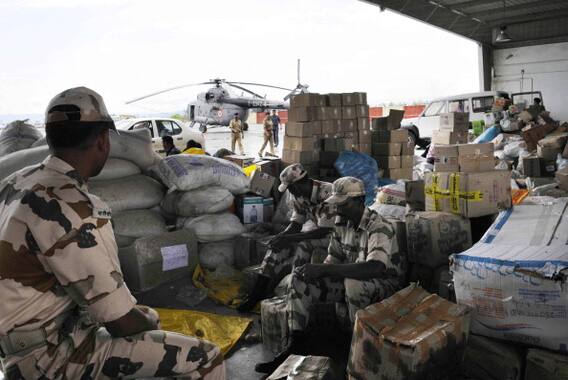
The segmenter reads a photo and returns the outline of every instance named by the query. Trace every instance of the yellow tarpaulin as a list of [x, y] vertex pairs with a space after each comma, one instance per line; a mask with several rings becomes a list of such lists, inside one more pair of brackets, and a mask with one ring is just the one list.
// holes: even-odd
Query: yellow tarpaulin
[[175, 332], [208, 340], [216, 344], [221, 350], [225, 355], [237, 342], [246, 330], [252, 321], [251, 319], [242, 317], [221, 315], [190, 310], [166, 309], [160, 308], [156, 309], [160, 316], [161, 325], [163, 330]]
[[197, 288], [206, 289], [208, 290], [208, 296], [214, 300], [230, 307], [234, 308], [242, 302], [241, 295], [241, 288], [245, 281], [245, 275], [241, 272], [237, 271], [221, 276], [207, 271], [203, 269], [198, 265], [195, 270], [193, 276], [193, 283]]

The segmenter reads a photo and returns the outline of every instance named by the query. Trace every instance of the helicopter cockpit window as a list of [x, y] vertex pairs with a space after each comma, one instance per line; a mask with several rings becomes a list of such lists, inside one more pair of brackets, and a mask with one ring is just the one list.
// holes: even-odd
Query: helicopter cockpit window
[[135, 124], [130, 128], [131, 130], [142, 129], [146, 128], [150, 130], [153, 139], [154, 135], [154, 134], [150, 121], [142, 121]]
[[172, 121], [164, 120], [158, 120], [156, 121], [158, 132], [160, 137], [167, 136], [171, 136], [180, 134], [182, 131], [179, 125]]
[[207, 92], [205, 96], [205, 98], [207, 101], [214, 98], [214, 94]]

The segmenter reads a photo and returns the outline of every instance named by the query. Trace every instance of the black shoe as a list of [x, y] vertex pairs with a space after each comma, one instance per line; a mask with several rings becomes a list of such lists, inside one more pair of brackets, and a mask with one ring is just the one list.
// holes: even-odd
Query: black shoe
[[245, 298], [243, 302], [236, 309], [240, 312], [248, 312], [254, 308], [258, 302], [265, 298], [271, 291], [269, 286], [271, 279], [263, 274], [258, 274], [253, 285], [249, 294]]

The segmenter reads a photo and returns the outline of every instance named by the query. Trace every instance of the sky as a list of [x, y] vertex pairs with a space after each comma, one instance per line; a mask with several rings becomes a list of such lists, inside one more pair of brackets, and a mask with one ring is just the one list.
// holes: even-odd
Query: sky
[[[127, 106], [126, 101], [158, 90], [182, 84], [200, 82], [219, 77], [234, 81], [258, 82], [287, 87], [296, 86], [296, 61], [301, 58], [301, 80], [311, 91], [320, 93], [366, 91], [370, 105], [420, 102], [439, 97], [479, 91], [477, 43], [460, 37], [358, 0], [184, 0], [0, 0], [0, 114], [43, 113], [51, 97], [67, 88], [78, 86], [90, 87], [102, 95], [111, 113], [144, 113], [180, 111], [206, 87], [194, 87], [165, 94]], [[281, 99], [286, 92], [250, 87], [255, 91], [270, 98]]]

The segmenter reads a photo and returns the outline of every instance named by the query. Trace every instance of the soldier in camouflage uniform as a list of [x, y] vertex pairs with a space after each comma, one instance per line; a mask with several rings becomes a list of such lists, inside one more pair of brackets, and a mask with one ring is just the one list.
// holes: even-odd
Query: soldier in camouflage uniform
[[8, 379], [92, 379], [158, 377], [177, 377], [193, 379], [225, 379], [225, 371], [222, 354], [214, 344], [194, 338], [159, 330], [158, 315], [154, 310], [138, 305], [123, 280], [112, 227], [110, 208], [97, 197], [89, 194], [86, 181], [102, 170], [110, 151], [109, 130], [115, 128], [102, 99], [97, 93], [86, 88], [74, 88], [57, 95], [48, 106], [46, 113], [46, 135], [52, 154], [40, 164], [23, 169], [0, 182], [0, 293], [3, 301], [0, 305], [0, 354], [3, 371]]
[[[325, 258], [330, 236], [334, 223], [334, 216], [330, 211], [330, 207], [323, 202], [331, 195], [332, 183], [314, 180], [307, 177], [307, 173], [301, 164], [292, 164], [281, 171], [279, 191], [283, 193], [287, 190], [293, 195], [293, 212], [288, 227], [270, 241], [270, 247], [261, 265], [261, 270], [251, 291], [244, 303], [238, 307], [238, 311], [247, 311], [253, 308], [261, 299], [265, 298], [284, 277], [291, 272], [293, 267], [303, 265], [312, 261], [312, 256], [317, 262], [317, 257], [321, 257], [320, 263]], [[305, 222], [312, 222], [316, 227], [307, 232], [301, 232]]]
[[260, 372], [271, 372], [290, 354], [301, 348], [310, 317], [311, 306], [315, 303], [346, 303], [353, 323], [356, 311], [369, 305], [387, 298], [403, 287], [406, 267], [406, 259], [399, 251], [394, 226], [391, 222], [365, 206], [365, 194], [363, 181], [352, 177], [344, 177], [333, 182], [333, 195], [325, 202], [336, 207], [337, 218], [328, 251], [328, 256], [323, 264], [306, 264], [294, 270], [288, 290], [287, 301], [288, 330], [291, 334], [289, 341], [291, 346], [271, 362], [259, 364], [255, 368]]

